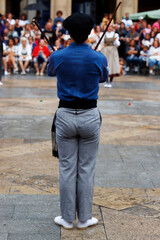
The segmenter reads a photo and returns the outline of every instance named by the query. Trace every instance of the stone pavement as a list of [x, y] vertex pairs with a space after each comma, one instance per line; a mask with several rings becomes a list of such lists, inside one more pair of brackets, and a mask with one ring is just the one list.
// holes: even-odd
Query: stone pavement
[[28, 76], [3, 77], [3, 85], [0, 89], [0, 240], [97, 240], [160, 240], [160, 115], [160, 77], [132, 76], [127, 76], [116, 78], [112, 89], [104, 89], [101, 83], [98, 105], [103, 117], [99, 153], [96, 166], [93, 208], [93, 215], [99, 219], [99, 225], [82, 231], [78, 230], [68, 231], [56, 226], [53, 221], [54, 217], [60, 214], [59, 203], [59, 188], [58, 181], [59, 175], [58, 160], [51, 156], [51, 150], [50, 131], [53, 114], [57, 108], [58, 102], [56, 95], [56, 78]]

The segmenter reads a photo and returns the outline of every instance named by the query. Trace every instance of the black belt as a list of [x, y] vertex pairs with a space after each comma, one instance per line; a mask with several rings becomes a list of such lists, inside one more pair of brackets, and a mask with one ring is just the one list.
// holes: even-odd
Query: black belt
[[80, 99], [72, 101], [67, 101], [61, 100], [60, 99], [58, 108], [64, 108], [79, 109], [87, 109], [96, 108], [97, 106], [97, 100], [87, 100]]

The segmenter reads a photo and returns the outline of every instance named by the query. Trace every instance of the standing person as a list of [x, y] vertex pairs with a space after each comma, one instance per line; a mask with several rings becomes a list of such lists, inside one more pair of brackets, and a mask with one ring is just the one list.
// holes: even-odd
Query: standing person
[[128, 26], [129, 28], [132, 24], [133, 26], [133, 22], [129, 17], [129, 13], [127, 13], [129, 12], [125, 13], [125, 18], [121, 20], [123, 21], [121, 22], [124, 22], [126, 28]]
[[8, 13], [7, 16], [7, 22], [11, 25], [15, 25], [15, 19], [14, 21], [12, 13]]
[[[94, 49], [95, 49], [96, 46], [103, 34], [102, 30], [101, 32], [101, 27], [98, 25], [96, 25], [93, 32], [89, 35], [89, 39], [91, 42], [93, 50]], [[102, 49], [103, 44], [102, 41], [99, 45], [98, 49], [96, 50], [100, 52]]]
[[112, 87], [112, 83], [113, 79], [115, 76], [119, 76], [120, 74], [119, 58], [118, 53], [117, 47], [119, 47], [120, 46], [119, 35], [113, 31], [113, 28], [111, 24], [108, 28], [108, 30], [105, 35], [104, 42], [104, 48], [102, 49], [102, 53], [107, 57], [108, 61], [109, 74], [110, 78], [110, 82], [108, 84], [108, 80], [106, 80], [106, 85], [105, 83], [104, 87]]
[[107, 64], [107, 60], [104, 55], [91, 49], [87, 43], [87, 39], [94, 24], [93, 20], [87, 14], [75, 13], [66, 19], [63, 24], [65, 29], [68, 30], [72, 38], [72, 42], [70, 46], [62, 50], [54, 52], [49, 58], [48, 73], [52, 77], [56, 71], [57, 78], [58, 96], [60, 100], [58, 109], [56, 113], [56, 139], [58, 146], [60, 169], [60, 203], [62, 215], [54, 219], [55, 223], [69, 229], [73, 229], [73, 222], [76, 218], [76, 210], [79, 218], [77, 226], [81, 230], [98, 223], [97, 219], [92, 217], [92, 205], [95, 163], [98, 149], [101, 121], [100, 114], [97, 108], [97, 102], [99, 87], [99, 83], [100, 79], [104, 82], [108, 76]]
[[6, 28], [6, 26], [4, 25], [2, 20], [0, 20], [0, 38], [4, 36], [4, 31]]
[[[45, 30], [43, 31], [46, 36], [50, 41], [52, 45], [54, 45], [57, 38], [55, 31], [55, 30], [52, 29], [52, 24], [49, 22], [47, 22], [45, 26]], [[42, 37], [43, 39], [43, 36]]]
[[24, 29], [20, 26], [19, 21], [19, 19], [16, 19], [15, 22], [15, 30], [18, 34], [19, 38], [21, 35], [21, 31]]
[[143, 28], [143, 21], [144, 17], [140, 16], [139, 19], [139, 20], [135, 25], [135, 30], [136, 32], [140, 32]]
[[126, 30], [125, 25], [122, 21], [120, 24], [120, 28], [116, 30], [116, 33], [118, 33], [120, 42], [120, 45], [118, 49], [120, 59], [121, 58], [125, 58], [125, 53], [126, 43], [125, 38], [127, 33]]
[[64, 19], [62, 18], [63, 12], [60, 10], [58, 10], [56, 14], [57, 16], [54, 20], [53, 26], [53, 30], [56, 26], [56, 23], [59, 22], [63, 23]]
[[4, 85], [3, 84], [1, 80], [3, 79], [1, 79], [2, 77], [2, 63], [3, 49], [3, 45], [1, 37], [0, 38], [0, 86]]
[[153, 22], [152, 29], [154, 29], [156, 27], [159, 31], [160, 29], [160, 17], [154, 24]]
[[41, 15], [41, 13], [42, 12], [38, 11], [37, 10], [36, 15], [33, 19], [35, 19], [39, 24], [42, 29], [44, 27], [43, 23], [43, 19]]
[[24, 12], [23, 14], [22, 12], [21, 17], [19, 21], [19, 24], [22, 28], [25, 27], [26, 24], [29, 24], [29, 20], [27, 20], [27, 16]]

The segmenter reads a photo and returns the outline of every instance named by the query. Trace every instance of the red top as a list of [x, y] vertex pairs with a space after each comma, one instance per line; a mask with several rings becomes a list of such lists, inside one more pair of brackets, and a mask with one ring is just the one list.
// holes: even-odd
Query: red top
[[33, 58], [38, 56], [39, 52], [42, 51], [43, 51], [44, 55], [47, 57], [49, 57], [50, 53], [48, 47], [44, 46], [43, 48], [38, 47], [40, 46], [35, 46], [34, 50], [33, 48], [33, 54], [32, 52]]

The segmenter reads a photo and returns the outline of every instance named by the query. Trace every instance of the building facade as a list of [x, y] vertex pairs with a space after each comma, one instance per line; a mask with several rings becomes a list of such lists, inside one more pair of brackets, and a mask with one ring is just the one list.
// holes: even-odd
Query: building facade
[[[1, 0], [0, 9], [0, 13], [5, 14], [9, 12], [13, 13], [15, 18], [19, 18], [21, 13], [25, 12], [27, 15], [29, 20], [32, 20], [35, 15], [36, 15], [36, 11], [25, 11], [24, 8], [29, 4], [33, 3], [42, 4], [48, 7], [48, 10], [40, 12], [46, 22], [49, 17], [53, 19], [56, 15], [57, 10], [63, 10], [63, 17], [65, 18], [72, 13], [78, 11], [91, 15], [95, 21], [95, 22], [100, 23], [105, 12], [106, 13], [113, 13], [116, 6], [120, 0]], [[124, 0], [120, 8], [117, 13], [117, 18], [121, 19], [125, 12], [134, 13], [143, 11], [152, 10], [160, 8], [160, 0]]]

